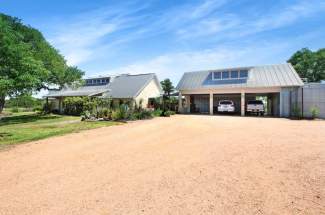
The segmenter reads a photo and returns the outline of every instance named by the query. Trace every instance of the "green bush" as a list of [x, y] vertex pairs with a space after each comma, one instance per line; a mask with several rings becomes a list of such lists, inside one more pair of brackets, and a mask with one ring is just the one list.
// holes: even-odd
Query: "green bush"
[[302, 118], [302, 113], [298, 105], [294, 105], [292, 109], [292, 116], [299, 119]]
[[12, 107], [10, 111], [13, 113], [18, 113], [19, 112], [19, 108], [17, 107]]
[[152, 114], [153, 116], [157, 117], [162, 116], [163, 111], [159, 109], [157, 109], [153, 111]]
[[35, 107], [31, 110], [34, 112], [43, 112], [43, 107], [39, 106]]
[[317, 116], [318, 116], [320, 111], [318, 107], [317, 106], [313, 106], [310, 108], [310, 112], [313, 119], [317, 118]]
[[153, 117], [152, 112], [153, 111], [146, 110], [145, 109], [141, 110], [141, 111], [137, 113], [136, 112], [137, 116], [136, 118], [140, 120], [145, 119], [149, 119]]
[[116, 121], [120, 120], [124, 120], [127, 119], [128, 114], [127, 111], [126, 107], [123, 105], [122, 104], [119, 108], [113, 111], [112, 110], [112, 114], [111, 116], [112, 120]]

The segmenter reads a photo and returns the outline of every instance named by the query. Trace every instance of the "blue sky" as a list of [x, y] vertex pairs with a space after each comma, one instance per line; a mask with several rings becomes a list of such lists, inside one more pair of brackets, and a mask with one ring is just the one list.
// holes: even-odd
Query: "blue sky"
[[0, 11], [7, 14], [21, 18], [23, 22], [40, 30], [44, 35], [66, 58], [70, 65], [76, 65], [86, 72], [86, 76], [123, 73], [139, 73], [156, 72], [160, 79], [169, 77], [176, 85], [182, 74], [187, 71], [229, 67], [280, 63], [284, 63], [296, 50], [306, 47], [316, 50], [325, 46], [325, 0], [280, 0], [276, 1], [260, 0], [228, 0], [174, 1], [170, 0], [158, 1], [141, 1], [69, 0], [44, 1], [38, 0], [23, 1], [19, 0], [3, 0], [0, 4]]

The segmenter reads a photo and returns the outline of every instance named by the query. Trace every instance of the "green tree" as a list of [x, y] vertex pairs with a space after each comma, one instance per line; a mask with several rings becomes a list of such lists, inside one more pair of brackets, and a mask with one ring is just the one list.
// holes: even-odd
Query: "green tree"
[[48, 43], [39, 31], [29, 26], [24, 25], [19, 19], [0, 13], [0, 113], [1, 113], [5, 103], [5, 98], [8, 97], [17, 96], [21, 94], [26, 94], [43, 89], [48, 89], [54, 85], [62, 87], [66, 84], [70, 84], [80, 82], [84, 73], [77, 68], [68, 66], [63, 56], [59, 54], [59, 52]]
[[314, 52], [310, 50], [307, 48], [303, 48], [292, 55], [288, 62], [292, 64], [295, 69], [300, 76], [300, 77], [305, 78], [310, 82], [318, 82], [322, 80], [325, 80], [325, 50], [324, 48]]
[[10, 99], [6, 101], [5, 107], [10, 108], [15, 107], [32, 108], [43, 106], [42, 105], [43, 100], [41, 99], [34, 98], [31, 94], [22, 94], [20, 95], [15, 97], [11, 97]]
[[161, 80], [161, 85], [164, 92], [164, 95], [168, 97], [169, 99], [170, 97], [170, 95], [175, 89], [171, 81], [169, 80], [171, 79], [166, 79], [162, 81]]
[[166, 111], [170, 110], [171, 106], [171, 94], [174, 90], [175, 89], [170, 79], [166, 79], [162, 81], [161, 80], [161, 85], [164, 92], [162, 104], [163, 112], [164, 115]]

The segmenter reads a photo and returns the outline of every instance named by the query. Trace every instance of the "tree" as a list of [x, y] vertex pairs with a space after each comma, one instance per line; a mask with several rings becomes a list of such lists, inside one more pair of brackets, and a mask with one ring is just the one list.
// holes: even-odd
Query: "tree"
[[164, 95], [168, 97], [169, 99], [170, 97], [170, 95], [174, 90], [175, 89], [171, 81], [169, 80], [171, 79], [166, 79], [162, 81], [161, 80], [161, 85], [164, 92]]
[[170, 110], [171, 106], [171, 94], [174, 90], [175, 89], [170, 79], [166, 79], [162, 81], [161, 80], [161, 85], [164, 92], [162, 104], [163, 106], [163, 114], [168, 110]]
[[26, 94], [43, 89], [48, 89], [54, 85], [61, 87], [67, 84], [71, 84], [80, 81], [84, 73], [76, 67], [69, 67], [62, 55], [46, 41], [42, 34], [37, 30], [29, 26], [24, 25], [19, 19], [0, 13], [0, 113], [1, 113], [5, 103], [5, 98], [8, 97], [17, 96], [21, 94]]
[[314, 52], [310, 50], [307, 48], [303, 48], [292, 55], [288, 62], [292, 64], [295, 69], [300, 76], [300, 77], [305, 78], [310, 82], [318, 82], [322, 80], [325, 80], [325, 50], [324, 48]]

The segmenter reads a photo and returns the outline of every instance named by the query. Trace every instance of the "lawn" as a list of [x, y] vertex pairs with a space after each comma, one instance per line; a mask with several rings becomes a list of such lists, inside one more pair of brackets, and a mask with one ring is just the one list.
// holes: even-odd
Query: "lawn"
[[73, 116], [51, 115], [41, 115], [34, 113], [20, 113], [18, 114], [14, 114], [11, 116], [7, 116], [1, 119], [0, 120], [0, 147], [2, 146], [14, 144], [36, 140], [43, 139], [48, 137], [86, 130], [90, 129], [120, 124], [116, 122], [101, 121], [95, 122], [84, 122], [80, 121], [80, 117]]

